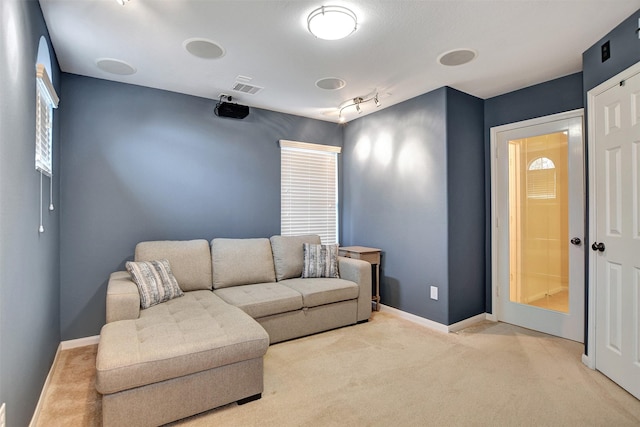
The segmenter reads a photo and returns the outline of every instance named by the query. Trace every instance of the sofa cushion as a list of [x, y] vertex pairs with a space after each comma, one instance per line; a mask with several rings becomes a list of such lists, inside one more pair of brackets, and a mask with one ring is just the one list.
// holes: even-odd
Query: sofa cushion
[[304, 307], [314, 307], [318, 306], [346, 300], [357, 299], [359, 295], [359, 286], [354, 282], [348, 280], [332, 278], [297, 278], [293, 279], [287, 279], [278, 283], [282, 284], [302, 294]]
[[157, 241], [141, 242], [136, 245], [135, 252], [135, 261], [149, 261], [161, 259], [167, 259], [171, 266], [172, 271], [180, 287], [184, 291], [203, 290], [212, 289], [211, 255], [208, 242], [205, 240], [193, 240], [189, 241]]
[[142, 311], [139, 319], [113, 322], [103, 326], [96, 361], [96, 389], [103, 394], [109, 394], [238, 362], [261, 357], [266, 353], [269, 343], [269, 336], [260, 325], [243, 311], [224, 302], [210, 291], [186, 292], [184, 297], [171, 300]]
[[215, 238], [211, 244], [211, 253], [213, 269], [213, 289], [218, 289], [232, 286], [261, 283], [275, 282], [275, 274], [270, 242], [268, 238], [244, 239], [235, 239]]
[[320, 244], [321, 242], [320, 236], [316, 235], [286, 236], [277, 235], [270, 238], [273, 255], [276, 277], [278, 281], [291, 278], [298, 278], [302, 276], [303, 262], [303, 243]]
[[303, 306], [301, 294], [289, 287], [273, 282], [271, 283], [266, 283], [238, 286], [219, 289], [213, 292], [218, 296], [228, 303], [241, 309], [252, 317], [257, 318], [278, 314], [301, 309]]
[[140, 306], [145, 309], [157, 304], [170, 300], [184, 295], [178, 284], [172, 272], [168, 261], [165, 259], [154, 261], [126, 262], [126, 268], [130, 274], [139, 291], [140, 297]]
[[303, 243], [303, 263], [302, 278], [339, 278], [338, 265], [338, 244], [326, 245]]

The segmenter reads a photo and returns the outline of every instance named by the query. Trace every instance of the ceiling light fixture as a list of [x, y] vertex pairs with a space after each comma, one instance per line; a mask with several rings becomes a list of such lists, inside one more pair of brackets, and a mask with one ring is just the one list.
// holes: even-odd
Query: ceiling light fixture
[[357, 17], [353, 11], [345, 7], [339, 6], [322, 6], [309, 13], [307, 20], [307, 26], [310, 33], [318, 38], [328, 40], [337, 40], [347, 37], [357, 29]]
[[377, 108], [380, 106], [379, 96], [378, 92], [374, 90], [372, 93], [364, 97], [356, 97], [352, 99], [345, 102], [339, 106], [339, 120], [341, 123], [345, 121], [345, 118], [342, 114], [345, 109], [355, 106], [356, 111], [360, 114], [362, 113], [362, 109], [361, 105], [368, 102], [373, 101]]
[[123, 6], [128, 2], [131, 0], [115, 0], [116, 2], [122, 6]]

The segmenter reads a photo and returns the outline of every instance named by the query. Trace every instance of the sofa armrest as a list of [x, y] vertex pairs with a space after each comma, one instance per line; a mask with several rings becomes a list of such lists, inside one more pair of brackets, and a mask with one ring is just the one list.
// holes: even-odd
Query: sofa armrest
[[368, 320], [371, 314], [372, 288], [371, 264], [365, 261], [357, 259], [342, 257], [338, 257], [340, 277], [346, 280], [353, 281], [359, 285], [359, 290], [357, 321], [364, 321]]
[[136, 284], [132, 281], [129, 273], [125, 271], [119, 271], [111, 274], [108, 283], [106, 301], [106, 322], [108, 323], [120, 320], [135, 319], [139, 318], [140, 308], [140, 298], [138, 289]]

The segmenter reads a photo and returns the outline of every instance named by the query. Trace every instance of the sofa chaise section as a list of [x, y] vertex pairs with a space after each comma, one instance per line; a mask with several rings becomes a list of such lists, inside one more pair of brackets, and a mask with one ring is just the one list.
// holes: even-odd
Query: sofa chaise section
[[241, 310], [224, 302], [209, 291], [200, 290], [187, 293], [182, 297], [143, 310], [138, 319], [118, 321], [106, 324], [101, 331], [100, 349], [96, 362], [96, 388], [103, 396], [103, 422], [104, 426], [137, 425], [159, 425], [236, 401], [259, 396], [263, 389], [263, 366], [262, 359], [268, 348], [269, 338], [263, 328]]
[[168, 260], [175, 277], [185, 295], [145, 309], [140, 308], [139, 290], [128, 272], [116, 272], [111, 274], [107, 290], [107, 324], [103, 326], [96, 361], [96, 388], [102, 395], [103, 426], [157, 426], [236, 401], [242, 403], [259, 397], [263, 390], [263, 357], [268, 348], [269, 338], [265, 330], [248, 315], [238, 308], [228, 304], [212, 293], [210, 244], [206, 240], [143, 242], [136, 245], [134, 261]]

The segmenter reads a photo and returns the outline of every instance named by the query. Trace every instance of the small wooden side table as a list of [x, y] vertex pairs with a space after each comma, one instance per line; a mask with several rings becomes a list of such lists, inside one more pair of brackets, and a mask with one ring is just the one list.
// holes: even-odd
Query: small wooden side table
[[375, 311], [380, 311], [380, 290], [379, 271], [381, 255], [381, 249], [358, 246], [339, 247], [339, 255], [345, 257], [364, 260], [375, 266], [375, 278], [374, 276], [375, 284], [375, 295], [372, 295], [372, 300], [375, 304]]

